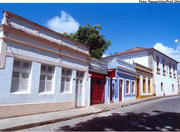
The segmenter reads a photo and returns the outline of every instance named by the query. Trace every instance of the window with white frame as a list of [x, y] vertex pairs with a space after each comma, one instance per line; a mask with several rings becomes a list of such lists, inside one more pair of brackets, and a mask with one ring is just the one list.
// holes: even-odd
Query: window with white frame
[[77, 71], [76, 76], [76, 88], [78, 88], [82, 94], [83, 84], [84, 76], [84, 72]]
[[61, 88], [60, 92], [62, 93], [66, 92], [70, 92], [71, 90], [72, 75], [72, 70], [70, 69], [64, 69], [63, 67], [62, 72], [61, 84]]
[[130, 84], [129, 80], [126, 80], [126, 94], [129, 94], [130, 92]]
[[134, 94], [135, 92], [135, 81], [131, 81], [131, 93]]
[[31, 62], [24, 61], [20, 60], [16, 60], [15, 58], [13, 65], [12, 79], [11, 84], [11, 93], [16, 92], [26, 92], [28, 91], [28, 87], [29, 81], [31, 70]]
[[51, 66], [42, 64], [41, 67], [40, 81], [39, 86], [39, 90], [40, 94], [42, 92], [52, 92], [52, 85], [54, 73], [54, 66]]

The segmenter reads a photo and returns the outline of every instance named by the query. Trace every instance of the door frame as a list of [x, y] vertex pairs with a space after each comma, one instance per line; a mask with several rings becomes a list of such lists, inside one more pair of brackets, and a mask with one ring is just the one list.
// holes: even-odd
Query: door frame
[[[140, 98], [140, 89], [141, 91], [140, 87], [140, 77], [136, 77], [136, 87], [137, 91], [136, 89], [137, 93], [136, 98]], [[138, 79], [139, 81], [137, 81]]]
[[[122, 101], [123, 99], [123, 93], [124, 83], [124, 79], [123, 78], [119, 78], [118, 80], [118, 84], [119, 94], [119, 101]], [[120, 92], [120, 80], [122, 80], [122, 85], [121, 90]], [[121, 95], [120, 94], [121, 91]]]
[[112, 100], [112, 93], [113, 95], [112, 90], [112, 77], [110, 80], [110, 103]]
[[[93, 103], [92, 98], [93, 93], [92, 89], [94, 89], [91, 87], [95, 85], [92, 85], [93, 81], [102, 81], [106, 82], [106, 80], [101, 78], [97, 78], [93, 77], [95, 78], [91, 78], [91, 85], [90, 90], [91, 88], [90, 95], [90, 105], [96, 104], [100, 104], [101, 103]], [[104, 95], [103, 102], [101, 104], [104, 103], [105, 103], [105, 84], [101, 85], [103, 86], [103, 97]]]
[[[83, 85], [81, 93], [82, 91], [81, 95], [82, 93], [81, 102], [82, 103], [77, 102], [79, 101], [78, 96], [79, 85], [78, 84], [78, 88], [76, 85], [77, 81], [77, 77], [76, 75], [75, 84], [75, 107], [81, 107], [85, 106], [85, 100], [84, 96], [85, 92], [85, 83], [86, 85], [85, 81], [87, 81], [85, 79], [87, 74], [86, 73], [88, 72], [84, 72], [84, 76], [82, 80], [83, 80]], [[80, 72], [82, 72], [81, 70]], [[79, 84], [79, 81], [78, 83]], [[79, 105], [80, 104], [82, 105]]]

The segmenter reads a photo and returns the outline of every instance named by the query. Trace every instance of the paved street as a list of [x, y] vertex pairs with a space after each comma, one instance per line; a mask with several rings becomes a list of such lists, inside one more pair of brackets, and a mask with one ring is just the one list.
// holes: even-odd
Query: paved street
[[180, 97], [166, 97], [168, 98], [163, 98], [145, 102], [138, 104], [125, 107], [114, 110], [111, 111], [98, 114], [80, 118], [75, 119], [56, 123], [51, 124], [27, 129], [25, 130], [36, 131], [59, 131], [57, 130], [64, 131], [75, 131], [79, 130], [88, 131], [94, 130], [99, 131], [105, 130], [107, 131], [111, 130], [114, 131], [135, 130], [139, 131], [140, 130], [150, 131], [155, 130], [171, 130], [180, 131]]

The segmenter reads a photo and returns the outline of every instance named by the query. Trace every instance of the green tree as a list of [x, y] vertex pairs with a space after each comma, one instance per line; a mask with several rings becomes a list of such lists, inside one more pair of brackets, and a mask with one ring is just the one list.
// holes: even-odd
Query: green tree
[[73, 39], [82, 43], [83, 43], [89, 47], [90, 56], [93, 57], [98, 58], [102, 57], [103, 54], [108, 48], [111, 44], [111, 41], [107, 40], [104, 38], [104, 34], [100, 34], [100, 32], [102, 29], [103, 28], [99, 25], [90, 26], [89, 23], [88, 25], [82, 26], [80, 26], [78, 30], [77, 31], [77, 32], [69, 34], [65, 33], [64, 34], [64, 35], [69, 37]]

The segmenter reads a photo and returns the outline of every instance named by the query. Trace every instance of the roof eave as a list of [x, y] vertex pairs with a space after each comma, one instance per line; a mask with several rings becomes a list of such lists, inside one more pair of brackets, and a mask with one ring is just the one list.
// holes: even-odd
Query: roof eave
[[178, 65], [179, 62], [172, 58], [166, 55], [158, 50], [154, 48], [150, 48], [153, 50], [154, 50], [159, 53], [165, 56], [171, 60], [177, 63]]

